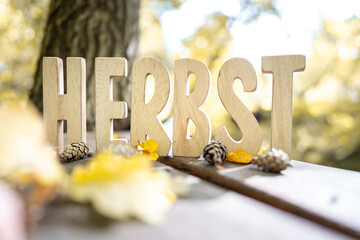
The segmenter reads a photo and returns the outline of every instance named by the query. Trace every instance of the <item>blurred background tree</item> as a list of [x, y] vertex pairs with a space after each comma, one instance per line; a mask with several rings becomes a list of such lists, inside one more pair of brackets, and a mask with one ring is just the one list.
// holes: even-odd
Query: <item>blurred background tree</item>
[[[40, 54], [34, 79], [34, 84], [30, 92], [30, 98], [42, 112], [42, 59], [46, 56], [56, 56], [62, 59], [66, 70], [66, 58], [80, 56], [86, 59], [87, 95], [87, 122], [90, 127], [94, 125], [94, 74], [94, 61], [95, 57], [115, 57], [121, 56], [127, 59], [130, 68], [137, 55], [138, 49], [139, 33], [138, 28], [140, 0], [121, 0], [73, 1], [51, 0], [47, 22], [44, 32], [44, 37], [41, 46]], [[114, 98], [130, 102], [130, 77], [123, 79], [117, 79], [114, 83]], [[115, 123], [124, 125], [115, 127], [124, 127], [129, 126], [129, 117], [124, 121]]]
[[[241, 82], [237, 79], [233, 85], [238, 96], [252, 111], [260, 122], [263, 133], [264, 145], [268, 144], [270, 137], [271, 85], [272, 76], [261, 74], [261, 55], [307, 54], [307, 67], [304, 73], [296, 74], [294, 79], [293, 158], [315, 163], [356, 170], [360, 170], [360, 141], [357, 132], [359, 121], [360, 72], [356, 71], [359, 62], [360, 40], [360, 7], [356, 1], [350, 0], [345, 4], [340, 5], [342, 1], [325, 2], [321, 0], [292, 1], [276, 0], [210, 0], [205, 2], [198, 0], [141, 0], [139, 9], [139, 0], [116, 0], [106, 1], [102, 4], [95, 1], [74, 3], [56, 0], [12, 0], [3, 0], [0, 4], [0, 95], [39, 96], [40, 71], [38, 58], [45, 55], [62, 57], [81, 56], [87, 59], [87, 74], [89, 91], [88, 100], [89, 127], [93, 127], [92, 86], [93, 63], [96, 56], [124, 56], [131, 62], [137, 57], [146, 56], [156, 57], [163, 61], [172, 73], [175, 59], [182, 57], [196, 58], [204, 62], [210, 69], [213, 83], [209, 100], [203, 107], [210, 117], [212, 122], [213, 133], [225, 124], [234, 140], [241, 140], [241, 132], [222, 106], [218, 97], [216, 87], [217, 75], [222, 64], [231, 57], [244, 57], [252, 63], [258, 74], [258, 90], [254, 93], [243, 93]], [[171, 100], [161, 117], [164, 121], [169, 118], [172, 109]], [[196, 86], [196, 78], [190, 80], [190, 90]], [[128, 99], [117, 92], [115, 99]], [[153, 89], [150, 78], [147, 89], [150, 93]], [[123, 81], [118, 81], [119, 91], [126, 88], [120, 85]], [[126, 24], [133, 24], [124, 28], [126, 14]], [[137, 37], [141, 40], [137, 48]], [[151, 92], [147, 97], [151, 98]]]

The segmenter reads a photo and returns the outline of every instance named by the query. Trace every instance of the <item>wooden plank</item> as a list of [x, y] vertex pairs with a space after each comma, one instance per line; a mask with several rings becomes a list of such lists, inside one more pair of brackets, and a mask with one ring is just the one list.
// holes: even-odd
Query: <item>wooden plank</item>
[[354, 237], [360, 238], [360, 188], [360, 173], [337, 169], [305, 163], [297, 161], [292, 161], [293, 167], [288, 169], [280, 174], [267, 173], [260, 171], [251, 165], [241, 165], [229, 163], [224, 164], [224, 170], [218, 171], [213, 166], [209, 166], [205, 161], [200, 161], [195, 158], [165, 157], [160, 157], [158, 161], [190, 174], [194, 175], [218, 185], [237, 192], [286, 211], [318, 223], [330, 228]]
[[[208, 240], [229, 239], [300, 239], [348, 239], [346, 235], [330, 230], [312, 222], [277, 209], [239, 194], [214, 185], [170, 168], [170, 173], [175, 177], [179, 177], [189, 184], [190, 188], [188, 194], [177, 201], [164, 222], [157, 226], [150, 226], [137, 221], [117, 222], [112, 222], [94, 213], [87, 206], [81, 205], [56, 203], [49, 206], [45, 212], [45, 217], [31, 234], [30, 239], [38, 240], [83, 239], [92, 240], [98, 239], [113, 240], [117, 239], [140, 240], [146, 239], [153, 240], [165, 239], [172, 240], [197, 240], [204, 239]], [[159, 167], [165, 167], [159, 163]]]
[[[260, 171], [251, 165], [234, 164], [227, 162], [222, 166], [226, 169], [222, 171], [217, 171], [213, 166], [209, 166], [207, 163], [196, 158], [164, 157], [160, 157], [158, 161], [175, 168], [199, 177], [220, 186], [240, 193], [286, 211], [305, 218], [349, 235], [359, 238], [360, 234], [360, 206], [358, 203], [360, 200], [360, 189], [356, 186], [360, 186], [360, 173], [332, 168], [305, 163], [297, 161], [292, 161], [293, 167], [286, 170], [279, 174], [268, 173]], [[87, 133], [89, 148], [95, 150], [94, 132]], [[85, 160], [65, 164], [69, 171], [77, 164], [85, 164], [89, 160]], [[125, 138], [129, 138], [129, 132], [125, 131], [116, 133]], [[272, 219], [264, 220], [258, 219], [258, 221], [268, 224]], [[205, 188], [203, 190], [197, 189], [205, 195], [209, 189]], [[138, 231], [142, 232], [143, 230], [140, 226]], [[300, 224], [299, 229], [303, 229]], [[193, 210], [194, 213], [199, 210]], [[298, 232], [295, 228], [294, 232]], [[242, 220], [246, 222], [249, 220]]]

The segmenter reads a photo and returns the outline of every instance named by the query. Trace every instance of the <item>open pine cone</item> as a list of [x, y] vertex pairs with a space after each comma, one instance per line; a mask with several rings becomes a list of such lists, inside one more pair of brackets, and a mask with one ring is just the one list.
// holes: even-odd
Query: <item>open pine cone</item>
[[74, 142], [76, 143], [71, 143], [64, 151], [63, 153], [59, 154], [59, 158], [61, 162], [69, 162], [81, 159], [82, 158], [86, 157], [90, 154], [89, 151], [89, 147], [83, 142]]
[[262, 155], [258, 155], [252, 158], [251, 163], [261, 168], [266, 171], [277, 173], [278, 173], [283, 170], [285, 170], [289, 165], [290, 167], [290, 159], [288, 155], [289, 154], [287, 154], [281, 150], [280, 150], [273, 148], [272, 150]]
[[217, 141], [212, 141], [212, 142], [205, 146], [203, 150], [203, 156], [206, 161], [211, 164], [215, 165], [218, 169], [222, 169], [220, 165], [222, 164], [225, 159], [227, 155], [227, 149], [225, 145], [221, 142]]

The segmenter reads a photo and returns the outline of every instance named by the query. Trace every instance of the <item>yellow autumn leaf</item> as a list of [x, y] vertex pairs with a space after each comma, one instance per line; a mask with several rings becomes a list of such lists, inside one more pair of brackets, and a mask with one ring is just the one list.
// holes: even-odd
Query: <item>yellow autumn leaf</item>
[[261, 147], [258, 153], [258, 155], [263, 155], [264, 151], [264, 149], [265, 148]]
[[263, 155], [265, 151], [266, 153], [270, 148], [269, 144], [264, 145], [266, 146], [262, 146], [257, 154], [258, 155]]
[[153, 165], [149, 158], [148, 154], [143, 154], [133, 155], [128, 157], [115, 154], [109, 151], [102, 151], [94, 156], [86, 166], [77, 165], [74, 169], [68, 182], [64, 185], [63, 196], [79, 203], [91, 203], [95, 210], [107, 217], [117, 220], [127, 220], [135, 217], [147, 223], [154, 224], [160, 223], [164, 219], [165, 215], [170, 209], [176, 199], [176, 196], [171, 189], [171, 182], [169, 177], [165, 172], [153, 170]]
[[150, 154], [152, 160], [157, 160], [157, 159], [159, 156], [157, 152], [157, 150], [159, 145], [154, 139], [150, 139], [146, 141], [137, 145], [140, 146], [140, 149], [142, 152]]
[[157, 160], [159, 157], [158, 153], [156, 152], [152, 153], [150, 153], [150, 156], [151, 160]]
[[144, 152], [152, 153], [157, 151], [157, 149], [159, 145], [154, 139], [150, 139], [144, 142], [139, 144], [140, 147], [144, 149]]
[[119, 139], [118, 135], [114, 133], [113, 135], [113, 139]]
[[227, 156], [226, 161], [238, 163], [249, 163], [253, 155], [249, 153], [244, 150], [239, 149], [235, 151], [230, 151]]
[[40, 115], [34, 106], [27, 102], [20, 99], [13, 98], [9, 99], [8, 98], [2, 99], [0, 96], [0, 177], [20, 189], [26, 189], [24, 195], [29, 204], [41, 205], [51, 200], [56, 192], [58, 187], [66, 176], [65, 170], [58, 160], [55, 151], [50, 147], [46, 141], [44, 126]]

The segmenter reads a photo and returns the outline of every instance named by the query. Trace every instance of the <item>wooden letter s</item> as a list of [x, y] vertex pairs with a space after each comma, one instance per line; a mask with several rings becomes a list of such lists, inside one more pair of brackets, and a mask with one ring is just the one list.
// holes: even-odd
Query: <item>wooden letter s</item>
[[218, 94], [225, 108], [232, 117], [239, 127], [241, 129], [243, 137], [241, 141], [237, 142], [232, 139], [227, 130], [226, 127], [219, 129], [215, 134], [215, 139], [224, 143], [230, 152], [238, 149], [242, 149], [254, 155], [257, 154], [261, 147], [262, 139], [261, 129], [255, 117], [237, 97], [233, 88], [233, 83], [235, 79], [240, 78], [245, 92], [252, 92], [256, 90], [257, 86], [257, 79], [255, 71], [250, 62], [242, 58], [232, 58], [224, 63], [219, 73], [218, 80]]

